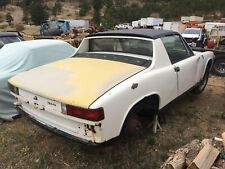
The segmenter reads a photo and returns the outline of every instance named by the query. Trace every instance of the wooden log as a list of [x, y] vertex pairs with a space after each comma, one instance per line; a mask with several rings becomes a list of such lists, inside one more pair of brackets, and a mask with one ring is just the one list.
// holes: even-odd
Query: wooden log
[[164, 164], [162, 168], [161, 166], [161, 169], [184, 169], [184, 168], [186, 164], [186, 155], [188, 150], [186, 149], [180, 149], [176, 151], [174, 155], [169, 158], [168, 159]]
[[225, 131], [223, 134], [222, 132], [222, 137], [223, 141], [221, 142], [223, 142], [224, 152], [225, 150]]
[[188, 168], [189, 169], [210, 169], [213, 164], [215, 161], [220, 152], [215, 148], [211, 145], [210, 144], [206, 144], [193, 161]]
[[184, 169], [186, 163], [186, 159], [184, 158], [186, 158], [186, 154], [185, 152], [181, 152], [181, 153], [175, 155], [172, 161], [170, 161], [170, 163], [166, 165], [166, 169]]

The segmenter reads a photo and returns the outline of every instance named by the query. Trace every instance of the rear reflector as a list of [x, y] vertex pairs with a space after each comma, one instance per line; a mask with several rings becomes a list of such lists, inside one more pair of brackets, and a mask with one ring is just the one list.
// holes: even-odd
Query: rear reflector
[[100, 121], [104, 119], [104, 112], [103, 108], [95, 109], [85, 109], [69, 105], [66, 105], [67, 115], [68, 115], [79, 118], [88, 120], [93, 121]]

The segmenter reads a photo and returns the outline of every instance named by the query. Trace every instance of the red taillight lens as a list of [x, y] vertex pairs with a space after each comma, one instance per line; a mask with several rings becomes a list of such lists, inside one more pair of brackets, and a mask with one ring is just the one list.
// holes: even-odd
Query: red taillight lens
[[85, 109], [69, 105], [66, 105], [67, 112], [67, 116], [68, 115], [79, 118], [88, 120], [93, 121], [100, 121], [104, 119], [104, 113], [103, 108], [95, 109]]

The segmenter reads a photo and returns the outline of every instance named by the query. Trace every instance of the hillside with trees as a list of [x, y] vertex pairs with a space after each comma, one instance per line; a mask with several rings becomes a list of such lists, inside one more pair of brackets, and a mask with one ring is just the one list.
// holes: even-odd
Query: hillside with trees
[[[134, 0], [50, 0], [46, 1], [42, 0], [0, 0], [0, 8], [3, 9], [8, 4], [12, 3], [15, 5], [20, 6], [23, 10], [23, 19], [24, 23], [31, 23], [38, 25], [43, 21], [47, 19], [51, 16], [57, 17], [62, 11], [64, 4], [68, 3], [72, 4], [75, 3], [79, 5], [77, 10], [74, 6], [74, 11], [79, 10], [77, 17], [72, 19], [86, 18], [89, 15], [93, 22], [98, 25], [101, 23], [106, 27], [110, 28], [116, 24], [124, 22], [128, 22], [153, 15], [156, 15], [165, 19], [169, 21], [176, 20], [180, 20], [180, 16], [188, 16], [193, 15], [204, 16], [208, 20], [216, 20], [222, 17], [225, 17], [225, 11], [222, 9], [225, 5], [225, 1], [199, 0], [195, 0], [191, 1], [187, 0], [140, 0], [142, 1]], [[71, 16], [68, 13], [68, 17], [74, 17], [71, 13]], [[54, 4], [49, 6], [49, 2], [51, 2]], [[10, 12], [7, 17], [9, 19]]]

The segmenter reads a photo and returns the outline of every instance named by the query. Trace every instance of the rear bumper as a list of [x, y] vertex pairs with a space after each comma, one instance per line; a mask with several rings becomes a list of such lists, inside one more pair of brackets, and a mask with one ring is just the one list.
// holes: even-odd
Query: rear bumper
[[100, 145], [99, 143], [95, 143], [81, 138], [75, 136], [67, 133], [52, 126], [44, 124], [45, 123], [41, 122], [33, 117], [27, 113], [19, 106], [16, 107], [16, 108], [18, 112], [24, 115], [29, 118], [35, 123], [39, 126], [40, 126], [54, 133], [67, 138], [74, 141], [85, 144], [95, 146]]

